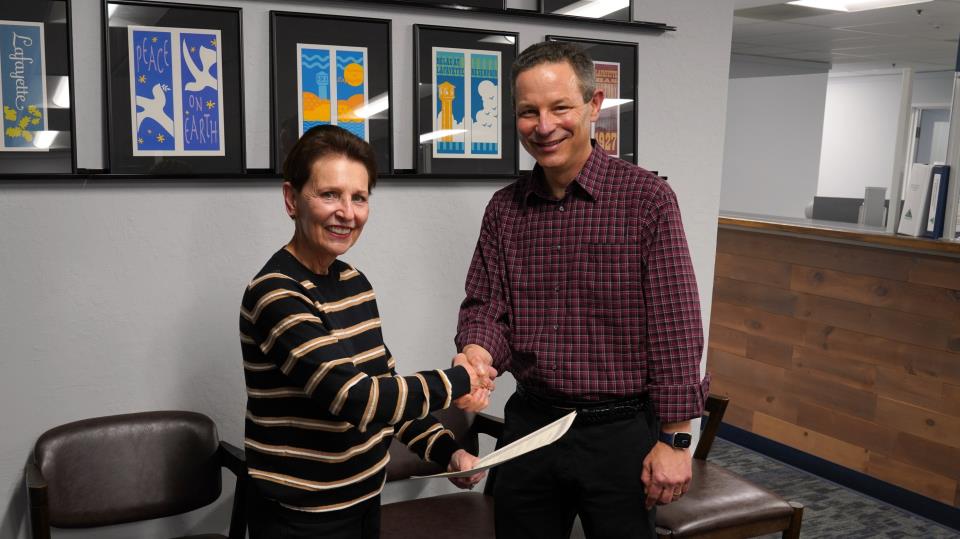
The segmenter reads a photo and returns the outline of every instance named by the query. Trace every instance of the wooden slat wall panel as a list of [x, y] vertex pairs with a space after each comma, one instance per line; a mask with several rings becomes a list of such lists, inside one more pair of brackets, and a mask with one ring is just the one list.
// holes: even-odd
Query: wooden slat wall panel
[[713, 377], [712, 392], [731, 397], [725, 420], [739, 427], [948, 504], [960, 507], [960, 259], [918, 254], [750, 231], [719, 229], [708, 365]]

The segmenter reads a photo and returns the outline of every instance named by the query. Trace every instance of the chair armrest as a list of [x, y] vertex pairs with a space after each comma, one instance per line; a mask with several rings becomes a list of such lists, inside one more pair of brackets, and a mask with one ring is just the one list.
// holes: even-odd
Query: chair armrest
[[706, 425], [702, 431], [699, 443], [693, 457], [704, 461], [708, 455], [720, 426], [727, 406], [729, 402], [729, 397], [710, 394], [705, 404], [705, 408], [709, 415], [707, 420]]
[[477, 413], [474, 418], [471, 428], [473, 432], [486, 434], [494, 438], [498, 439], [503, 435], [504, 421], [502, 418], [482, 413]]
[[32, 535], [33, 539], [50, 539], [50, 534], [47, 483], [40, 470], [31, 459], [25, 466], [24, 470], [29, 502], [29, 516], [31, 524]]
[[240, 479], [245, 479], [247, 476], [247, 470], [244, 451], [229, 443], [221, 440], [219, 443], [218, 453], [221, 461], [221, 465], [229, 469]]

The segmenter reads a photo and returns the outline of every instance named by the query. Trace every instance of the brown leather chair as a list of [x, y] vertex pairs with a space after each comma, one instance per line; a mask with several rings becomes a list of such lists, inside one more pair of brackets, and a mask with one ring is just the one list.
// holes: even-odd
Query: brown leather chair
[[658, 538], [736, 539], [753, 537], [782, 531], [782, 537], [788, 539], [799, 539], [803, 508], [801, 504], [785, 501], [779, 496], [756, 485], [706, 460], [718, 430], [729, 399], [725, 397], [710, 395], [706, 404], [708, 418], [693, 458], [693, 477], [689, 491], [678, 501], [658, 508], [656, 519]]
[[[221, 466], [230, 469], [237, 477], [229, 535], [230, 539], [241, 539], [245, 536], [244, 501], [246, 474], [245, 458], [241, 450], [219, 439], [214, 422], [204, 414], [182, 411], [157, 411], [112, 416], [83, 420], [53, 428], [40, 436], [25, 471], [29, 497], [31, 526], [34, 539], [50, 539], [51, 526], [59, 528], [89, 528], [176, 515], [208, 505], [218, 499], [221, 493]], [[204, 534], [189, 537], [208, 539], [225, 537], [217, 534]]]
[[[435, 539], [453, 537], [460, 539], [486, 539], [494, 537], [493, 505], [492, 489], [496, 471], [491, 469], [483, 492], [467, 491], [386, 504], [381, 508], [381, 535], [383, 539]], [[501, 419], [483, 414], [467, 413], [452, 407], [436, 414], [446, 427], [453, 431], [456, 438], [467, 451], [476, 454], [478, 447], [478, 434], [483, 433], [498, 439], [502, 434], [503, 423]], [[387, 467], [387, 481], [403, 480], [415, 475], [427, 475], [444, 471], [437, 465], [423, 461], [402, 444], [395, 441], [390, 446], [391, 459]]]

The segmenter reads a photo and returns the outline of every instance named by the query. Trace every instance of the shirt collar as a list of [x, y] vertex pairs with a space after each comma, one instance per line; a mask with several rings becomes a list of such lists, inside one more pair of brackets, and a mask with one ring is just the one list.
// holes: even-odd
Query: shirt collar
[[[590, 155], [578, 174], [567, 188], [567, 193], [581, 193], [588, 199], [594, 201], [599, 199], [602, 187], [601, 183], [606, 173], [609, 157], [595, 141], [591, 140], [592, 150]], [[546, 200], [553, 200], [552, 193], [548, 190], [543, 170], [540, 165], [536, 163], [523, 189], [523, 200], [525, 205], [533, 193]]]

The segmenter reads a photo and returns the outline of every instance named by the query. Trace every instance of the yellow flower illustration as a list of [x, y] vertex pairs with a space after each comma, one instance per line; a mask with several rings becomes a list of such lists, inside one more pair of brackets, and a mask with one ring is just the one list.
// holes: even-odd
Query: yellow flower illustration
[[40, 121], [40, 118], [33, 118], [30, 122], [31, 125], [39, 125]]
[[18, 127], [7, 127], [6, 132], [7, 136], [14, 138], [19, 138], [23, 130]]
[[165, 138], [163, 134], [161, 133], [156, 136], [156, 140], [161, 143], [164, 142]]
[[17, 117], [16, 111], [8, 106], [4, 106], [4, 118], [9, 121], [16, 121]]
[[211, 100], [208, 100], [206, 103], [207, 108], [210, 109], [214, 108], [215, 104], [215, 102]]
[[151, 41], [154, 43], [156, 43], [158, 40], [159, 39], [155, 36], [153, 36]]
[[30, 113], [34, 115], [39, 115], [40, 113], [39, 109], [34, 105], [29, 105], [27, 109], [29, 113]]
[[211, 45], [215, 47], [217, 46], [217, 41], [215, 38], [210, 41]]
[[141, 83], [145, 83], [146, 81], [146, 76], [143, 74], [142, 74], [138, 77], [138, 81]]
[[32, 132], [24, 130], [22, 134], [23, 139], [28, 142], [32, 141], [33, 136]]
[[19, 120], [18, 124], [20, 128], [26, 128], [29, 124], [30, 120], [29, 116], [24, 116]]

